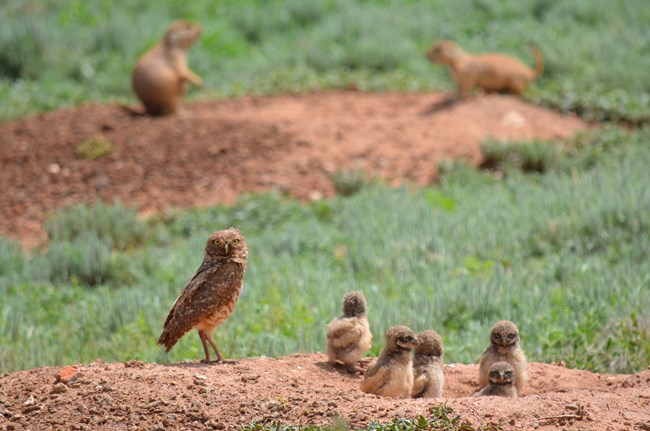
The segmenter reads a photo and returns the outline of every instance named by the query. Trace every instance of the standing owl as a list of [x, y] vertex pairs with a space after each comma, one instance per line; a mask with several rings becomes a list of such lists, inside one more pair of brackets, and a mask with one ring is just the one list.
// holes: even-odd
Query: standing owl
[[232, 312], [242, 290], [244, 274], [247, 266], [248, 249], [244, 237], [238, 229], [232, 228], [212, 233], [207, 240], [203, 262], [175, 301], [165, 321], [158, 343], [169, 352], [179, 339], [192, 329], [197, 329], [205, 352], [205, 362], [210, 364], [210, 355], [207, 343], [212, 347], [217, 356], [217, 363], [225, 360], [219, 351], [213, 338], [214, 329], [224, 321]]

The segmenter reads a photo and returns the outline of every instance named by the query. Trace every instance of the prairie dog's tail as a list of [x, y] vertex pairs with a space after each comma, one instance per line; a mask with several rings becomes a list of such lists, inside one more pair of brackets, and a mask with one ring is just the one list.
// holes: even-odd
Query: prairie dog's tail
[[535, 79], [542, 75], [544, 68], [544, 60], [540, 50], [537, 44], [533, 41], [529, 41], [529, 45], [532, 51], [535, 62]]

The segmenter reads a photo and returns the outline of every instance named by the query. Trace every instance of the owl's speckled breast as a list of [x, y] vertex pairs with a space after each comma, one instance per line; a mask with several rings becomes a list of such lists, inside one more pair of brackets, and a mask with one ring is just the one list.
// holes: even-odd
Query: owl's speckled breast
[[412, 363], [409, 360], [409, 363], [405, 365], [399, 364], [400, 365], [391, 364], [390, 373], [386, 383], [376, 394], [386, 397], [399, 398], [409, 398], [411, 394], [411, 390], [413, 383], [414, 376], [413, 375]]
[[219, 307], [211, 315], [204, 319], [204, 323], [208, 326], [215, 327], [221, 324], [233, 311], [235, 307], [237, 301], [239, 297], [243, 286], [240, 285], [236, 288], [234, 288], [230, 291], [228, 296], [224, 298]]

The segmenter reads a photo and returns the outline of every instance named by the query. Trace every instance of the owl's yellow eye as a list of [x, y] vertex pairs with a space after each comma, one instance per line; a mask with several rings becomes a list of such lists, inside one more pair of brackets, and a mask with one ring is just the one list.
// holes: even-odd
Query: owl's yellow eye
[[233, 244], [237, 244], [239, 243], [239, 239], [234, 239], [230, 242]]
[[214, 244], [218, 246], [219, 244], [220, 246], [222, 242], [220, 241], [222, 240], [217, 239], [214, 241]]

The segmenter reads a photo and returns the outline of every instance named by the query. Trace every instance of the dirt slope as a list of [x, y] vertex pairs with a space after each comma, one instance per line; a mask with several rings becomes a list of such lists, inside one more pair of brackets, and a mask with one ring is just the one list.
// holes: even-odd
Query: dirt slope
[[[471, 394], [476, 390], [477, 365], [448, 365], [445, 369], [445, 398], [438, 400], [404, 400], [384, 399], [360, 392], [358, 388], [361, 378], [341, 372], [326, 363], [325, 355], [318, 353], [277, 358], [254, 358], [241, 360], [238, 364], [201, 364], [197, 362], [163, 365], [135, 361], [109, 364], [99, 362], [70, 369], [47, 367], [0, 376], [0, 429], [26, 430], [83, 429], [175, 430], [180, 429], [237, 429], [238, 424], [281, 422], [285, 424], [331, 424], [333, 416], [341, 416], [354, 427], [364, 425], [373, 420], [388, 422], [394, 417], [415, 417], [429, 414], [431, 407], [445, 403], [473, 425], [501, 424], [505, 430], [650, 430], [650, 370], [634, 375], [602, 375], [540, 363], [530, 364], [530, 383], [520, 398], [513, 400], [496, 397], [472, 398]], [[67, 383], [56, 383], [59, 375], [77, 377]]]
[[[480, 162], [479, 142], [487, 137], [520, 139], [541, 138], [565, 138], [586, 127], [582, 121], [526, 103], [515, 97], [498, 95], [480, 96], [432, 113], [431, 108], [443, 98], [441, 94], [332, 92], [268, 97], [250, 97], [234, 100], [189, 104], [182, 115], [160, 118], [134, 117], [117, 105], [88, 105], [44, 114], [0, 126], [0, 234], [23, 238], [29, 246], [44, 239], [42, 224], [46, 213], [74, 202], [118, 199], [148, 212], [171, 207], [205, 206], [219, 202], [232, 202], [241, 192], [279, 189], [302, 198], [316, 198], [333, 194], [331, 175], [340, 169], [364, 168], [370, 174], [380, 174], [396, 185], [405, 179], [428, 185], [435, 177], [439, 159], [463, 158], [473, 163]], [[85, 141], [97, 137], [108, 139], [116, 145], [112, 152], [96, 160], [86, 160], [76, 156], [75, 149]]]

